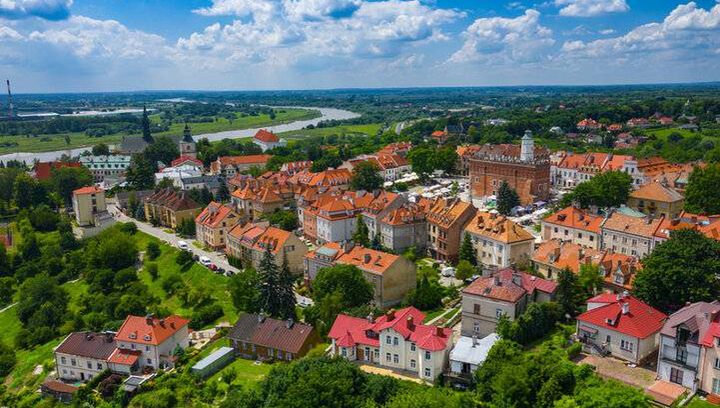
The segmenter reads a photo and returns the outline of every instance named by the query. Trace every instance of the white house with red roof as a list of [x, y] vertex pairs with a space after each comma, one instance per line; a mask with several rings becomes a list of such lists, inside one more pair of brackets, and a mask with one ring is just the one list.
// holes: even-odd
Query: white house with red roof
[[116, 349], [108, 359], [108, 365], [111, 371], [119, 373], [129, 374], [148, 367], [154, 370], [174, 366], [175, 359], [174, 353], [177, 348], [185, 349], [189, 346], [188, 331], [189, 320], [176, 315], [172, 315], [165, 318], [159, 318], [149, 315], [144, 317], [129, 315], [120, 328], [115, 337]]
[[587, 301], [587, 311], [577, 317], [577, 335], [579, 339], [590, 351], [608, 354], [620, 359], [639, 364], [656, 351], [659, 343], [659, 334], [667, 318], [665, 314], [636, 298], [626, 294], [613, 294], [605, 293], [592, 298]]
[[412, 306], [398, 310], [391, 310], [376, 319], [370, 317], [366, 319], [339, 314], [336, 319], [328, 335], [332, 342], [331, 355], [344, 357], [352, 361], [358, 361], [395, 370], [410, 371], [424, 381], [432, 382], [443, 372], [449, 352], [453, 345], [451, 329], [422, 324], [425, 314]]
[[283, 139], [279, 138], [278, 136], [271, 132], [264, 129], [259, 129], [253, 138], [253, 143], [257, 145], [261, 148], [263, 152], [280, 146], [284, 146], [288, 143]]

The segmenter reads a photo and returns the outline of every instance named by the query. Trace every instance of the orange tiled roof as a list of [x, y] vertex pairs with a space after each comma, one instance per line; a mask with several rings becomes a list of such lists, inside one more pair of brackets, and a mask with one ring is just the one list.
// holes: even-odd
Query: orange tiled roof
[[662, 222], [663, 218], [651, 219], [647, 217], [634, 217], [617, 212], [613, 212], [609, 218], [605, 221], [603, 228], [605, 229], [627, 233], [648, 238], [652, 238], [658, 230]]
[[211, 202], [195, 219], [196, 223], [211, 228], [218, 228], [224, 220], [235, 214], [234, 208], [215, 202]]
[[103, 192], [103, 190], [96, 186], [85, 186], [87, 187], [82, 187], [75, 190], [73, 192], [74, 195], [93, 194], [95, 194]]
[[145, 317], [129, 315], [120, 328], [115, 338], [119, 342], [126, 342], [153, 345], [159, 345], [172, 336], [184, 327], [188, 325], [189, 320], [176, 315], [172, 315], [164, 319], [160, 319], [155, 317]]
[[535, 262], [545, 264], [557, 269], [569, 268], [574, 273], [579, 273], [581, 265], [587, 263], [599, 265], [603, 257], [603, 252], [598, 250], [585, 248], [577, 244], [562, 241], [558, 239], [552, 239], [542, 243], [535, 251], [532, 258]]
[[674, 203], [683, 200], [684, 198], [681, 194], [657, 181], [644, 184], [630, 193], [630, 197], [638, 199], [663, 202], [668, 203]]
[[269, 245], [271, 251], [276, 255], [282, 247], [283, 248], [291, 233], [274, 227], [267, 227], [263, 233], [259, 235], [259, 236], [253, 245], [253, 249], [265, 251]]
[[267, 143], [275, 143], [279, 142], [279, 137], [273, 133], [268, 131], [264, 129], [261, 129], [256, 132], [254, 139]]
[[505, 243], [511, 243], [530, 240], [534, 240], [533, 236], [518, 224], [510, 220], [504, 216], [484, 212], [480, 212], [465, 226], [465, 231], [478, 235], [486, 237], [493, 240]]
[[232, 165], [236, 166], [237, 165], [260, 164], [266, 164], [268, 160], [272, 157], [272, 155], [262, 154], [256, 155], [234, 156], [222, 156], [218, 159], [223, 166]]
[[424, 208], [418, 204], [408, 203], [388, 213], [381, 221], [389, 225], [403, 225], [421, 222], [425, 222], [426, 218]]
[[457, 199], [453, 199], [437, 198], [429, 208], [427, 214], [427, 220], [430, 222], [447, 228], [459, 221], [462, 216], [471, 211], [475, 213], [475, 208], [469, 203], [464, 202]]
[[337, 262], [343, 264], [349, 264], [354, 265], [363, 270], [377, 274], [382, 274], [396, 262], [398, 261], [399, 256], [359, 246], [355, 246], [350, 251], [343, 254], [338, 258]]
[[598, 234], [600, 233], [600, 227], [603, 221], [603, 217], [591, 214], [583, 210], [573, 206], [569, 206], [547, 217], [544, 222], [563, 226], [568, 228], [579, 229]]

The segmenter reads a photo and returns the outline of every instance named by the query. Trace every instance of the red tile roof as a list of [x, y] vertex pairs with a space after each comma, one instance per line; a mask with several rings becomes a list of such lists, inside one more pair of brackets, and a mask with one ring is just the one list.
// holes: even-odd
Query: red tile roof
[[105, 191], [96, 186], [85, 186], [87, 187], [82, 187], [77, 189], [73, 191], [73, 194], [77, 195], [88, 194], [96, 194]]
[[195, 219], [195, 223], [212, 228], [216, 228], [220, 226], [225, 219], [236, 214], [232, 207], [215, 202], [211, 202]]
[[203, 162], [196, 158], [195, 158], [188, 156], [180, 156], [180, 157], [172, 161], [171, 164], [172, 167], [175, 167], [185, 163], [189, 162], [196, 165], [201, 167], [203, 166]]
[[[615, 296], [611, 299], [607, 298], [594, 298], [588, 301], [588, 303], [607, 303], [602, 306], [597, 307], [582, 314], [577, 317], [578, 322], [590, 324], [621, 333], [630, 336], [642, 339], [646, 338], [659, 332], [668, 316], [663, 313], [632, 296], [626, 296], [618, 300]], [[627, 312], [623, 314], [623, 305], [627, 305]]]
[[81, 167], [81, 162], [66, 162], [54, 161], [52, 162], [40, 162], [36, 163], [33, 167], [34, 173], [35, 178], [39, 180], [46, 180], [50, 178], [52, 174], [52, 169], [58, 169], [67, 167], [72, 168], [77, 168]]
[[507, 302], [515, 303], [522, 298], [526, 294], [530, 295], [536, 290], [550, 294], [553, 294], [557, 288], [558, 283], [521, 272], [517, 272], [510, 268], [497, 271], [491, 276], [478, 278], [461, 292], [465, 293], [490, 298]]
[[258, 130], [254, 137], [254, 139], [267, 143], [275, 143], [279, 142], [279, 137], [273, 133], [266, 130], [264, 129], [260, 129], [262, 130]]
[[108, 363], [131, 366], [136, 363], [140, 356], [142, 352], [139, 350], [132, 350], [122, 349], [116, 348], [113, 353], [108, 359]]
[[160, 319], [155, 317], [145, 317], [129, 315], [120, 328], [116, 336], [116, 341], [121, 342], [127, 342], [154, 345], [159, 345], [179, 331], [179, 330], [188, 325], [189, 320], [176, 315], [172, 315], [164, 319]]
[[[337, 317], [327, 337], [334, 339], [339, 346], [350, 347], [359, 344], [379, 347], [379, 335], [383, 330], [392, 329], [402, 335], [406, 340], [414, 342], [421, 349], [431, 351], [439, 351], [445, 349], [452, 335], [452, 329], [444, 328], [422, 324], [425, 314], [413, 307], [397, 310], [391, 310], [374, 321], [340, 314]], [[367, 333], [374, 333], [376, 336], [369, 337]]]
[[343, 254], [338, 258], [337, 263], [344, 264], [354, 265], [362, 270], [381, 275], [394, 264], [399, 260], [399, 256], [359, 246], [354, 246], [350, 251]]
[[256, 164], [266, 164], [268, 160], [272, 157], [272, 155], [262, 154], [256, 155], [234, 156], [223, 156], [218, 159], [220, 163], [224, 166], [231, 165], [235, 166], [239, 165]]

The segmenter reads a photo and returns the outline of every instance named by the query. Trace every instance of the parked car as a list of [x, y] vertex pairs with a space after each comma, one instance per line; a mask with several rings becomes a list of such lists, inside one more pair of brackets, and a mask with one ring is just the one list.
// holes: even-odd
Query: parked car
[[312, 301], [309, 298], [301, 296], [299, 300], [298, 305], [299, 306], [302, 308], [304, 308], [312, 305]]
[[212, 263], [210, 259], [208, 257], [204, 256], [200, 256], [199, 261], [203, 266], [209, 267]]
[[442, 276], [447, 277], [454, 277], [455, 275], [455, 268], [449, 266], [447, 267], [442, 268], [441, 273]]
[[220, 267], [219, 267], [217, 271], [219, 273], [224, 273], [227, 271], [224, 268]]
[[199, 256], [197, 254], [193, 254], [193, 255], [192, 259], [197, 262], [198, 260], [199, 262]]
[[208, 265], [208, 268], [213, 271], [215, 271], [219, 268], [213, 263], [212, 263]]
[[177, 245], [178, 247], [179, 248], [183, 250], [189, 250], [189, 246], [187, 242], [183, 241], [178, 241]]

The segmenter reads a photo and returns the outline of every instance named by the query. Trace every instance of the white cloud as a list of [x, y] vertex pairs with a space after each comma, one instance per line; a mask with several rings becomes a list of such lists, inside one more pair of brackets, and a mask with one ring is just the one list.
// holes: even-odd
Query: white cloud
[[15, 30], [9, 27], [4, 26], [0, 26], [0, 40], [17, 40], [15, 41], [21, 40], [24, 38], [22, 35]]
[[359, 0], [283, 0], [283, 5], [285, 12], [291, 21], [316, 21], [331, 18], [345, 18], [350, 17], [353, 13], [359, 9], [362, 2]]
[[513, 18], [494, 17], [476, 19], [464, 32], [465, 41], [461, 49], [451, 56], [451, 62], [465, 62], [472, 61], [501, 64], [506, 63], [523, 63], [536, 62], [544, 59], [550, 47], [554, 45], [555, 41], [552, 37], [552, 31], [539, 23], [540, 12], [530, 8], [523, 15]]
[[625, 0], [555, 0], [555, 6], [562, 7], [560, 10], [560, 15], [571, 17], [592, 17], [615, 12], [627, 12], [629, 7]]
[[615, 33], [616, 31], [613, 29], [604, 29], [599, 32], [602, 35], [610, 35]]
[[70, 14], [70, 8], [73, 4], [73, 0], [0, 0], [0, 17], [10, 19], [20, 19], [32, 17], [37, 17], [49, 20], [62, 20], [68, 18]]
[[589, 58], [606, 57], [627, 57], [633, 54], [636, 58], [643, 59], [653, 53], [662, 53], [667, 61], [680, 56], [693, 59], [698, 58], [706, 58], [708, 53], [716, 53], [720, 48], [720, 4], [716, 5], [709, 10], [698, 8], [695, 2], [676, 7], [661, 23], [654, 22], [639, 26], [622, 36], [585, 42], [581, 41], [566, 42], [561, 49], [571, 57]]

